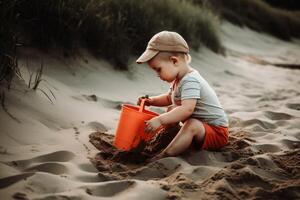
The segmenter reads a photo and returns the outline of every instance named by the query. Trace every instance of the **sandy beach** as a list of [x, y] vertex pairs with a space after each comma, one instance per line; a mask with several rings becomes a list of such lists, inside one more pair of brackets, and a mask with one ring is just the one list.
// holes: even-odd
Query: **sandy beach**
[[[270, 36], [224, 22], [221, 27], [221, 38], [226, 49], [226, 56], [218, 55], [203, 47], [197, 52], [191, 52], [192, 64], [215, 90], [230, 119], [230, 143], [219, 151], [191, 151], [177, 157], [168, 157], [152, 162], [130, 163], [123, 159], [115, 160], [99, 155], [99, 149], [107, 150], [113, 139], [118, 121], [121, 105], [125, 103], [135, 104], [138, 97], [145, 94], [154, 95], [167, 91], [169, 85], [163, 82], [145, 65], [140, 66], [134, 63], [136, 58], [132, 58], [130, 70], [125, 72], [116, 70], [103, 60], [95, 58], [83, 50], [77, 58], [67, 58], [54, 54], [46, 54], [35, 49], [23, 47], [18, 50], [21, 79], [16, 77], [13, 82], [9, 91], [1, 85], [2, 106], [0, 113], [0, 199], [37, 200], [56, 200], [69, 199], [73, 200], [128, 199], [144, 200], [165, 199], [300, 199], [300, 70], [276, 66], [300, 65], [300, 40], [286, 42]], [[44, 68], [43, 80], [36, 91], [28, 89], [29, 75], [40, 67], [42, 62]], [[161, 108], [149, 107], [156, 112], [164, 112]], [[105, 145], [98, 142], [107, 141]]]

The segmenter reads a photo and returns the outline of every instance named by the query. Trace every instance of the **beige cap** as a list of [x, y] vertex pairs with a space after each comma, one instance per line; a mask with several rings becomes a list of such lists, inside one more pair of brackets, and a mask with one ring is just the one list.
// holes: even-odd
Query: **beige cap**
[[145, 51], [136, 61], [139, 64], [149, 61], [161, 51], [174, 52], [180, 52], [187, 53], [189, 52], [189, 48], [187, 43], [182, 36], [175, 32], [166, 31], [162, 31], [154, 35], [150, 40]]

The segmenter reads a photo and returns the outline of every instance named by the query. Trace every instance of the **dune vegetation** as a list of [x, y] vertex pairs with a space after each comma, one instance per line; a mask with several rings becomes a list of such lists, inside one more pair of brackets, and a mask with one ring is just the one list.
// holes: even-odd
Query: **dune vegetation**
[[229, 1], [221, 0], [146, 0], [142, 1], [126, 0], [119, 1], [115, 0], [47, 0], [43, 1], [37, 0], [0, 0], [0, 7], [0, 81], [5, 79], [10, 80], [12, 76], [17, 70], [16, 48], [20, 46], [29, 46], [39, 48], [46, 51], [62, 51], [64, 56], [76, 55], [81, 47], [87, 49], [94, 55], [107, 60], [116, 68], [126, 70], [131, 56], [136, 56], [142, 52], [151, 36], [160, 30], [169, 30], [176, 31], [184, 36], [192, 49], [197, 50], [203, 45], [217, 53], [223, 53], [222, 44], [218, 35], [219, 30], [219, 18], [224, 19], [241, 26], [247, 26], [258, 31], [266, 32], [282, 39], [290, 40], [291, 38], [300, 36], [300, 20], [299, 13], [275, 8], [261, 0], [233, 0]]
[[[79, 46], [89, 49], [94, 54], [102, 57], [108, 60], [115, 66], [121, 69], [126, 69], [127, 63], [131, 55], [136, 55], [143, 51], [149, 38], [155, 33], [162, 30], [171, 30], [176, 31], [183, 35], [189, 43], [193, 49], [198, 49], [202, 44], [216, 52], [221, 52], [222, 48], [218, 35], [218, 18], [207, 9], [193, 6], [190, 2], [177, 0], [164, 0], [156, 1], [148, 0], [142, 1], [124, 0], [120, 1], [112, 0], [54, 0], [50, 1], [30, 0], [25, 1], [17, 0], [6, 0], [1, 3], [2, 22], [9, 16], [9, 20], [5, 23], [1, 32], [6, 37], [11, 36], [11, 32], [15, 33], [18, 37], [18, 41], [24, 45], [31, 45], [47, 50], [59, 47], [64, 49], [66, 55], [75, 53]], [[1, 40], [6, 40], [3, 36]], [[12, 42], [12, 37], [8, 39]]]
[[212, 9], [214, 13], [220, 16], [221, 19], [224, 19], [240, 26], [246, 26], [250, 28], [260, 32], [264, 32], [284, 40], [290, 40], [293, 38], [300, 38], [300, 17], [299, 12], [287, 10], [287, 8], [283, 9], [277, 8], [272, 6], [273, 4], [277, 6], [285, 7], [292, 6], [296, 2], [291, 0], [283, 2], [284, 1], [266, 0], [229, 0], [189, 0], [194, 3], [199, 5], [208, 7]]
[[300, 5], [298, 0], [262, 0], [265, 2], [275, 7], [276, 7], [287, 10], [294, 10], [292, 11], [300, 10]]

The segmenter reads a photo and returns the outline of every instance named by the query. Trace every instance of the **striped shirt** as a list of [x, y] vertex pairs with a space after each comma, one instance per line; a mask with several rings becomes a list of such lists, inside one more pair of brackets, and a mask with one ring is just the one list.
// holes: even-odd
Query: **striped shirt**
[[194, 110], [191, 116], [192, 118], [196, 118], [202, 121], [212, 125], [219, 126], [223, 126], [228, 127], [228, 118], [224, 110], [221, 105], [215, 92], [210, 86], [206, 80], [201, 76], [197, 70], [192, 70], [194, 71], [188, 73], [180, 80], [175, 88], [171, 87], [169, 92], [171, 96], [172, 102], [175, 105], [181, 105], [181, 100], [188, 99], [198, 99]]

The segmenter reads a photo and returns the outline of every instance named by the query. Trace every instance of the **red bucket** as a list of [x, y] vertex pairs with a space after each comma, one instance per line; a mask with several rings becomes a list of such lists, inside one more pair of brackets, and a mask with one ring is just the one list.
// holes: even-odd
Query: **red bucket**
[[145, 99], [143, 99], [140, 106], [135, 106], [126, 104], [122, 105], [120, 117], [116, 131], [114, 141], [114, 146], [119, 149], [127, 151], [137, 146], [143, 140], [147, 141], [151, 139], [156, 133], [159, 129], [155, 132], [150, 134], [151, 133], [145, 133], [144, 128], [145, 130], [145, 121], [149, 120], [154, 117], [159, 115], [156, 113], [145, 109]]

